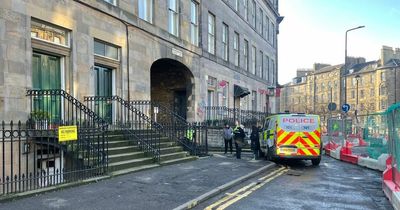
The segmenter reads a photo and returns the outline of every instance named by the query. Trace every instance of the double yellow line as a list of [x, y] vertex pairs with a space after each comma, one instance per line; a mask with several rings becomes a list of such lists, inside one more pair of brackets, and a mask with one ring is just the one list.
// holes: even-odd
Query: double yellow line
[[290, 169], [283, 167], [282, 167], [278, 169], [261, 178], [258, 179], [258, 182], [253, 182], [246, 186], [232, 193], [226, 193], [227, 196], [206, 207], [205, 210], [214, 210], [212, 209], [222, 210], [228, 207], [241, 199], [246, 197], [255, 191], [269, 182], [287, 172]]

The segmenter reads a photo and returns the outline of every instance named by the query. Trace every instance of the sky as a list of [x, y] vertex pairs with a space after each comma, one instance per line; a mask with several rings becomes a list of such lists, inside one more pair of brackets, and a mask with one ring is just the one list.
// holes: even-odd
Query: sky
[[279, 12], [284, 18], [279, 27], [278, 44], [278, 80], [279, 84], [285, 84], [292, 81], [296, 74], [296, 69], [307, 68], [312, 68], [314, 63], [325, 63], [333, 65], [344, 63], [345, 52], [345, 30], [364, 25], [364, 28], [348, 32], [348, 43], [347, 52], [348, 56], [363, 57], [368, 61], [378, 60], [380, 56], [380, 51], [383, 45], [396, 48], [400, 48], [400, 0], [279, 0]]

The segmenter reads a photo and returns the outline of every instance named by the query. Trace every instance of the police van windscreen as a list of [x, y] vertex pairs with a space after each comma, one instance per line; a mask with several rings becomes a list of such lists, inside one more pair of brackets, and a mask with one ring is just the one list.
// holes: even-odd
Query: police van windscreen
[[279, 119], [279, 123], [280, 127], [286, 131], [295, 132], [300, 132], [298, 131], [305, 132], [311, 132], [315, 131], [318, 127], [318, 116], [283, 116]]

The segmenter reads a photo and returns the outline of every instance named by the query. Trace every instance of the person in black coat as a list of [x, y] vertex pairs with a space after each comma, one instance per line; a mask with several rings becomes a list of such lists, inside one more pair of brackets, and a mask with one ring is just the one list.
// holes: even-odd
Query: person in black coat
[[259, 132], [260, 132], [259, 128], [255, 125], [252, 126], [252, 131], [250, 136], [251, 144], [251, 149], [253, 150], [254, 154], [254, 159], [258, 159], [259, 157], [260, 146], [259, 137]]
[[236, 121], [235, 125], [236, 125], [234, 129], [233, 130], [235, 144], [236, 150], [236, 155], [237, 159], [241, 159], [241, 151], [244, 144], [244, 142], [245, 134], [243, 129], [238, 121]]

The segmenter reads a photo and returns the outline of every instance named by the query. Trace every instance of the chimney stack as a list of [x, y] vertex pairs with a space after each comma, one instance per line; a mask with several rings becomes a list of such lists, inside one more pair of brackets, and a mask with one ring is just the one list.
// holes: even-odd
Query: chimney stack
[[381, 55], [381, 66], [383, 66], [390, 60], [394, 58], [394, 54], [395, 55], [392, 47], [384, 46], [382, 46]]
[[395, 59], [399, 59], [400, 61], [400, 48], [397, 48], [395, 49], [395, 53], [394, 57]]

